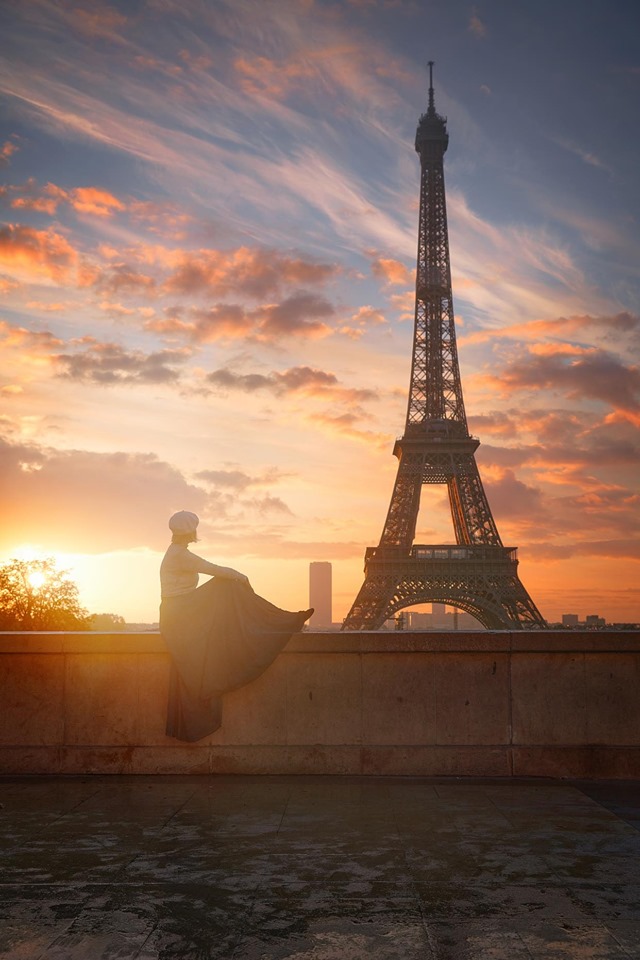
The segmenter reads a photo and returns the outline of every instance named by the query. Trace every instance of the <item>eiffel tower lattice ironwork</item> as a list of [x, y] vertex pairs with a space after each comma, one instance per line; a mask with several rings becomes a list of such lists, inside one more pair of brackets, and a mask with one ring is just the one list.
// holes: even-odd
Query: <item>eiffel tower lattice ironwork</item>
[[[393, 493], [379, 546], [365, 550], [365, 580], [342, 627], [347, 630], [379, 629], [396, 611], [422, 602], [442, 602], [466, 611], [490, 629], [544, 628], [546, 623], [517, 575], [517, 549], [503, 546], [481, 481], [474, 454], [480, 442], [469, 434], [463, 400], [455, 336], [443, 164], [448, 138], [446, 119], [435, 111], [431, 61], [428, 111], [420, 117], [414, 145], [420, 158], [421, 176], [413, 353], [408, 408], [404, 435], [396, 441], [393, 453], [400, 460]], [[456, 544], [418, 545], [414, 541], [423, 484], [447, 484]]]

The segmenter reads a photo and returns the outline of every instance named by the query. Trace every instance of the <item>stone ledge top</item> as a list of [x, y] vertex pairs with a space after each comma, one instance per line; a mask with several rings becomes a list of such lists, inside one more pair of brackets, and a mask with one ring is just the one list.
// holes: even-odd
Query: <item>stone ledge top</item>
[[[528, 631], [506, 631], [440, 632], [436, 631], [352, 632], [320, 632], [306, 631], [294, 636], [285, 649], [286, 654], [339, 653], [349, 654], [388, 653], [523, 653], [549, 654], [590, 652], [625, 653], [640, 652], [640, 631], [601, 630], [595, 631], [532, 630]], [[0, 654], [166, 654], [166, 648], [159, 632], [0, 632]]]

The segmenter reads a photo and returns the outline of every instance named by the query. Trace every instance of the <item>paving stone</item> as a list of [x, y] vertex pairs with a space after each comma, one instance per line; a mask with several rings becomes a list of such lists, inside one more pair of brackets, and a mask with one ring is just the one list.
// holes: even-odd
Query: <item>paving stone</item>
[[520, 932], [521, 939], [529, 951], [533, 960], [574, 960], [587, 957], [591, 960], [628, 960], [628, 954], [607, 928], [603, 925], [594, 922], [590, 924], [584, 923], [577, 924], [565, 923], [534, 924], [528, 929]]
[[287, 930], [284, 936], [279, 935], [269, 936], [270, 931], [266, 929], [257, 937], [246, 936], [242, 938], [233, 955], [234, 960], [336, 960], [438, 960], [431, 949], [427, 934], [421, 923], [404, 924], [388, 921], [381, 923], [356, 921], [339, 917], [328, 916], [324, 919], [306, 924], [303, 929]]
[[640, 960], [640, 785], [630, 783], [350, 777], [115, 776], [111, 777], [0, 778], [0, 959], [15, 960], [174, 960], [229, 958], [233, 960], [414, 960]]

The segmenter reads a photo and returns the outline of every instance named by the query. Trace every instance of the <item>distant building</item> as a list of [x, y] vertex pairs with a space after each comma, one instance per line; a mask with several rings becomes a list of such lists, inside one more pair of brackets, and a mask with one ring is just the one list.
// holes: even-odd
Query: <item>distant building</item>
[[432, 605], [432, 625], [434, 629], [444, 629], [447, 625], [447, 618], [446, 607], [444, 603], [433, 602]]
[[584, 629], [600, 629], [606, 626], [606, 619], [596, 614], [588, 615], [581, 621], [578, 614], [562, 614], [562, 626], [571, 629], [579, 628]]
[[432, 627], [432, 613], [417, 612], [411, 611], [407, 614], [409, 619], [408, 628], [412, 630], [430, 630]]
[[590, 628], [597, 628], [605, 626], [605, 619], [597, 615], [587, 615], [585, 618], [585, 627]]
[[310, 619], [309, 624], [311, 628], [331, 628], [332, 624], [332, 564], [328, 562], [311, 562], [309, 566], [309, 605], [314, 608], [314, 613]]
[[443, 631], [451, 631], [460, 630], [469, 631], [485, 629], [472, 615], [460, 610], [455, 609], [451, 612], [447, 612], [444, 604], [434, 604], [432, 606], [433, 613], [417, 612], [411, 611], [407, 613], [408, 622], [405, 629], [420, 631], [426, 630]]

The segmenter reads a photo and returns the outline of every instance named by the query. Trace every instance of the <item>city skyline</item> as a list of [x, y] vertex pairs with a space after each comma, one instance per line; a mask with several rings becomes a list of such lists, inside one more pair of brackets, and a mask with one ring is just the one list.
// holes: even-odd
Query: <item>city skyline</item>
[[[586, 607], [611, 620], [640, 620], [638, 521], [638, 428], [640, 424], [637, 130], [640, 14], [624, 2], [615, 18], [605, 2], [504, 10], [502, 5], [337, 2], [93, 3], [34, 2], [0, 11], [3, 31], [0, 268], [5, 517], [0, 557], [52, 554], [74, 574], [85, 606], [143, 622], [157, 619], [157, 567], [168, 538], [167, 518], [179, 508], [201, 515], [199, 553], [247, 572], [257, 591], [292, 610], [303, 605], [310, 561], [332, 562], [335, 620], [344, 617], [361, 583], [363, 551], [380, 533], [396, 468], [391, 449], [404, 424], [411, 353], [419, 166], [413, 147], [416, 122], [427, 106], [427, 59], [434, 59], [438, 110], [448, 116], [447, 191], [455, 315], [466, 409], [484, 485], [505, 545], [518, 547], [522, 578], [548, 621]], [[422, 542], [452, 542], [448, 502], [425, 491], [419, 526]]]

